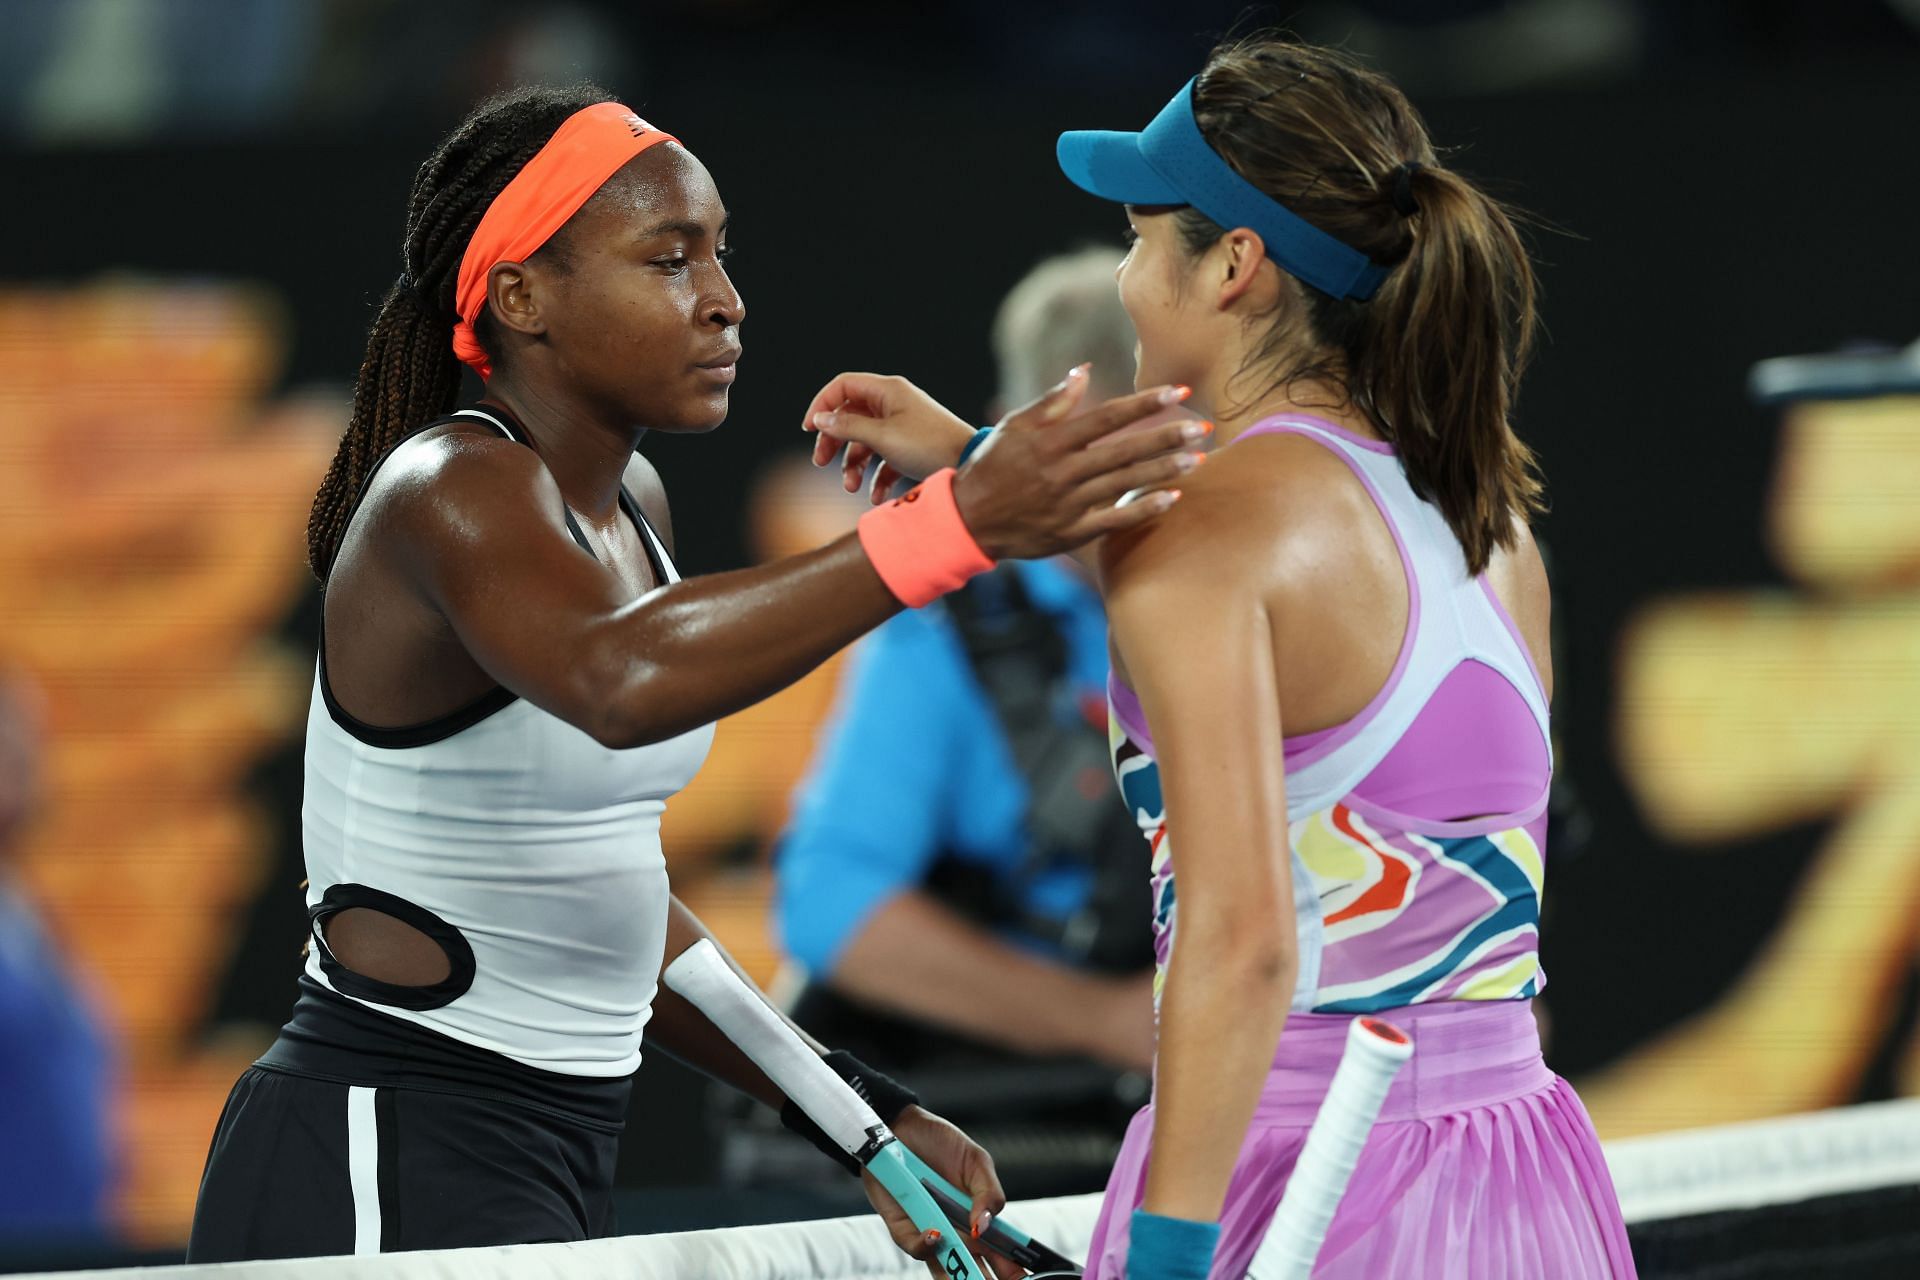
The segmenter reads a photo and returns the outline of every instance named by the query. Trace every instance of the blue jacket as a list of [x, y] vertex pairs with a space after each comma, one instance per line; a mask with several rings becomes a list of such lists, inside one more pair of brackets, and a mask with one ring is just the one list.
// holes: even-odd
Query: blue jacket
[[[919, 885], [942, 854], [975, 862], [1012, 878], [1027, 851], [1028, 784], [1017, 768], [994, 708], [975, 677], [959, 633], [944, 609], [937, 605], [902, 614], [875, 632], [852, 656], [837, 707], [776, 855], [776, 915], [785, 950], [815, 974], [828, 974], [866, 918], [887, 899]], [[1058, 619], [1067, 643], [1068, 671], [1076, 698], [1103, 702], [1108, 668], [1105, 619], [1097, 591], [1067, 563], [1015, 563], [1032, 604]], [[1063, 919], [1082, 905], [1090, 885], [1085, 871], [1064, 869], [1041, 876], [1030, 887], [1029, 910]]]

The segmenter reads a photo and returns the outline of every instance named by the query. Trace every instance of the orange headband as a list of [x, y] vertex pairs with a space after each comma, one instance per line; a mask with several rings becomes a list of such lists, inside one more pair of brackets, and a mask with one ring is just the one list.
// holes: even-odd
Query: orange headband
[[549, 240], [624, 164], [653, 145], [678, 139], [655, 128], [621, 104], [609, 102], [588, 107], [571, 115], [490, 204], [475, 230], [463, 256], [457, 280], [456, 309], [460, 318], [455, 326], [452, 345], [456, 356], [487, 379], [492, 367], [472, 327], [487, 303], [488, 280], [493, 266], [505, 261], [523, 262]]

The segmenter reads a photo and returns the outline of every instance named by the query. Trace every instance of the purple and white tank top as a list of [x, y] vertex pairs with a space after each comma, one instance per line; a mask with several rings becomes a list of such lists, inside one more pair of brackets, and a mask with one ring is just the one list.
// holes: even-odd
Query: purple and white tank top
[[[1285, 741], [1285, 773], [1300, 970], [1293, 1011], [1361, 1013], [1438, 1000], [1499, 1000], [1531, 997], [1545, 984], [1537, 953], [1547, 803], [1552, 771], [1548, 705], [1530, 652], [1485, 577], [1469, 577], [1463, 551], [1438, 509], [1415, 494], [1392, 447], [1303, 414], [1264, 419], [1242, 435], [1295, 434], [1314, 440], [1341, 457], [1368, 491], [1397, 542], [1408, 587], [1408, 618], [1396, 664], [1385, 684], [1362, 712], [1344, 725]], [[1115, 678], [1110, 681], [1110, 737], [1120, 790], [1152, 846], [1152, 897], [1159, 991], [1177, 927], [1176, 833], [1169, 831], [1151, 736], [1135, 694]]]

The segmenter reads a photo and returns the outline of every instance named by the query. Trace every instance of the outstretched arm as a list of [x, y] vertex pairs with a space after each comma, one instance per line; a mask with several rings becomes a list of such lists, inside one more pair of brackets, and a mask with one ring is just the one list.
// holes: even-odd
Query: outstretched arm
[[[613, 574], [570, 542], [557, 486], [532, 452], [497, 439], [451, 434], [409, 445], [374, 516], [391, 526], [384, 540], [425, 599], [446, 619], [468, 652], [499, 684], [610, 745], [628, 747], [662, 740], [754, 703], [795, 680], [900, 608], [854, 534], [812, 552], [756, 568], [680, 582], [632, 601]], [[1077, 414], [1078, 389], [1064, 386], [1004, 426], [997, 446], [959, 472], [954, 491], [961, 518], [978, 546], [993, 558], [1041, 556], [1150, 519], [1171, 502], [1113, 504], [1127, 489], [1173, 476], [1185, 442], [1177, 428], [1164, 427], [1108, 438], [1159, 407], [1158, 393], [1142, 393]]]

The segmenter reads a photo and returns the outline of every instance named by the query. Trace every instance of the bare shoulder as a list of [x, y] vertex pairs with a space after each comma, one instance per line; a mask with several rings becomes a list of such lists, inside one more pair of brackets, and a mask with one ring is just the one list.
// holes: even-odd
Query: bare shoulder
[[[1206, 464], [1178, 485], [1183, 497], [1172, 509], [1142, 526], [1104, 539], [1101, 549], [1102, 582], [1114, 586], [1138, 578], [1203, 573], [1220, 586], [1270, 585], [1277, 555], [1306, 539], [1323, 537], [1330, 522], [1369, 501], [1345, 462], [1325, 447], [1297, 436], [1277, 435], [1238, 441], [1210, 455]], [[1243, 554], [1256, 547], [1260, 554]]]
[[564, 503], [556, 483], [533, 450], [482, 430], [451, 429], [423, 433], [399, 447], [378, 473], [365, 499], [369, 532], [403, 552], [454, 551], [547, 526], [564, 534]]
[[1554, 678], [1551, 641], [1552, 607], [1550, 579], [1543, 554], [1526, 520], [1515, 517], [1512, 546], [1497, 549], [1487, 570], [1487, 579], [1529, 649], [1550, 697]]
[[1530, 587], [1543, 591], [1547, 588], [1548, 578], [1543, 555], [1530, 524], [1523, 518], [1516, 516], [1513, 522], [1513, 546], [1498, 553], [1497, 558], [1511, 560], [1517, 576]]
[[672, 556], [677, 554], [669, 506], [665, 487], [656, 467], [637, 451], [627, 464], [624, 474], [624, 482], [650, 525]]

